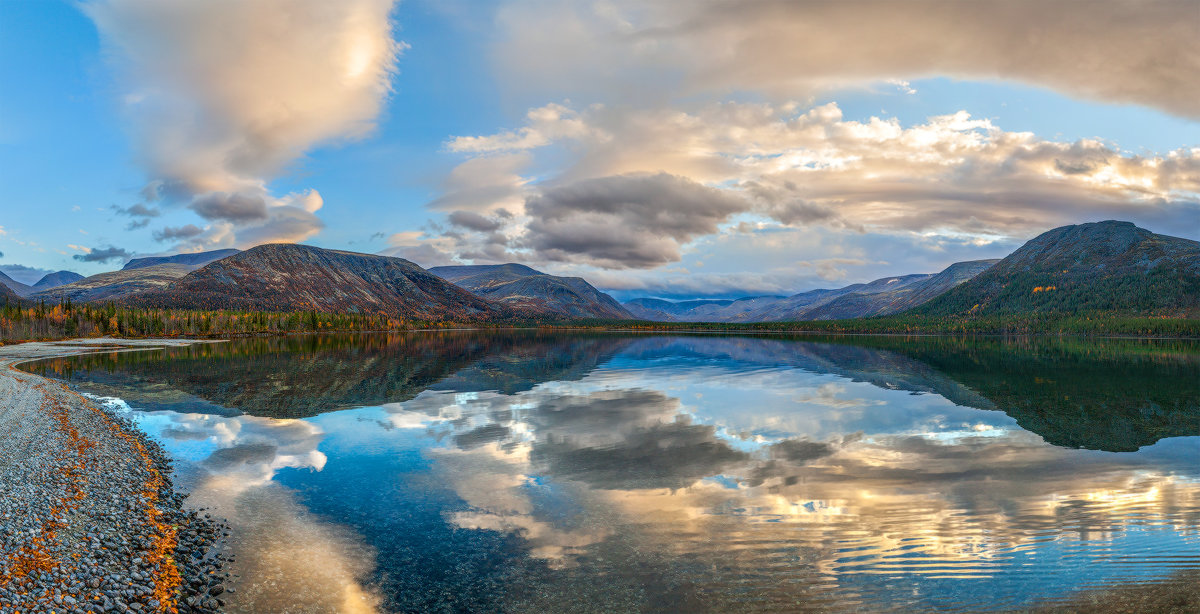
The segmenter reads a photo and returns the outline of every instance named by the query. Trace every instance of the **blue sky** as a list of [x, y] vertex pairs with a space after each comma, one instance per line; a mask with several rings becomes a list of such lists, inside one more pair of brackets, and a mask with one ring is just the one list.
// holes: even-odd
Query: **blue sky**
[[[1002, 256], [1026, 239], [1058, 224], [1126, 218], [1158, 232], [1200, 239], [1199, 62], [1187, 50], [1200, 30], [1200, 14], [1187, 2], [1149, 2], [1132, 15], [1127, 4], [1098, 2], [1085, 17], [1035, 3], [960, 3], [932, 0], [842, 3], [846, 12], [823, 3], [757, 1], [731, 15], [725, 2], [428, 2], [271, 0], [254, 4], [99, 0], [81, 3], [19, 1], [0, 2], [0, 269], [26, 283], [59, 268], [90, 274], [118, 268], [127, 257], [288, 241], [406, 257], [422, 265], [522, 261], [552, 273], [582, 275], [619, 296], [736, 296], [838, 286], [893, 274], [935, 271], [957, 260]], [[923, 45], [933, 31], [948, 51]], [[292, 30], [275, 31], [285, 13]]]

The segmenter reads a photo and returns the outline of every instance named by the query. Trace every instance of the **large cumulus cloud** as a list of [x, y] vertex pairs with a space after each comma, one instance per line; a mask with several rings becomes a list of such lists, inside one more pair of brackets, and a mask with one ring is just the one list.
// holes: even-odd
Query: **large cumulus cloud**
[[[679, 261], [698, 241], [733, 249], [751, 236], [759, 252], [773, 249], [773, 241], [803, 228], [825, 228], [827, 237], [800, 237], [779, 248], [792, 249], [788, 269], [807, 268], [829, 281], [845, 275], [845, 266], [880, 261], [854, 237], [870, 236], [875, 245], [894, 243], [878, 236], [903, 237], [910, 251], [947, 253], [949, 243], [1011, 246], [1053, 226], [1095, 219], [1127, 219], [1160, 231], [1193, 227], [1200, 210], [1200, 149], [1135, 154], [1096, 138], [1066, 143], [1010, 130], [962, 111], [907, 125], [894, 118], [847, 119], [836, 103], [807, 107], [791, 103], [727, 103], [701, 105], [691, 110], [592, 106], [578, 112], [529, 113], [524, 127], [495, 134], [451, 139], [448, 149], [471, 156], [463, 166], [523, 155], [537, 149], [561, 145], [556, 172], [540, 182], [499, 177], [503, 206], [488, 198], [486, 186], [474, 186], [477, 201], [457, 203], [462, 210], [514, 212], [510, 217], [488, 216], [486, 229], [477, 219], [436, 236], [439, 249], [463, 258], [518, 259], [536, 263], [565, 263], [602, 269], [650, 269]], [[787, 279], [763, 280], [755, 291], [788, 290]], [[607, 282], [609, 288], [646, 286], [627, 275]], [[933, 272], [953, 261], [922, 258], [921, 271]], [[1000, 256], [1005, 252], [959, 253], [962, 259]], [[531, 163], [518, 170], [529, 177], [546, 173]], [[842, 233], [843, 241], [828, 242], [828, 232]], [[524, 203], [511, 202], [516, 193], [525, 195]]]
[[509, 0], [498, 10], [495, 58], [512, 86], [553, 96], [592, 94], [601, 99], [610, 94], [648, 99], [715, 91], [760, 91], [785, 98], [806, 97], [819, 91], [877, 81], [942, 75], [987, 80], [1004, 79], [1047, 87], [1073, 96], [1106, 102], [1140, 104], [1185, 117], [1200, 117], [1200, 28], [1195, 3], [1189, 0], [1096, 0], [1085, 2], [1030, 0], [979, 2], [956, 0], [843, 0], [699, 0], [690, 2], [625, 0], [598, 3], [587, 1]]
[[390, 88], [390, 78], [403, 45], [393, 40], [389, 15], [395, 0], [352, 0], [331, 3], [318, 0], [287, 0], [191, 2], [179, 0], [97, 0], [82, 7], [98, 26], [109, 60], [121, 78], [123, 101], [135, 133], [141, 162], [151, 179], [144, 194], [148, 200], [186, 204], [210, 224], [203, 234], [186, 238], [193, 247], [244, 246], [267, 241], [297, 241], [314, 235], [323, 226], [315, 214], [323, 202], [315, 190], [277, 197], [269, 192], [268, 181], [312, 147], [334, 141], [360, 138], [370, 133]]

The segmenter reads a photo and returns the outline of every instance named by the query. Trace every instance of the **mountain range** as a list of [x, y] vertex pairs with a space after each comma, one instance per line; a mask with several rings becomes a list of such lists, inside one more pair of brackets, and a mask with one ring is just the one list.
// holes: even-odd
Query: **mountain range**
[[266, 244], [226, 257], [187, 274], [161, 288], [128, 297], [125, 302], [135, 305], [172, 308], [373, 313], [424, 320], [485, 319], [514, 315], [503, 307], [472, 294], [404, 259], [325, 249], [295, 244]]
[[[13, 290], [4, 284], [0, 284], [0, 303], [6, 304], [11, 302], [12, 303], [18, 302], [21, 297]], [[4, 275], [1, 272], [0, 275]]]
[[118, 300], [136, 294], [164, 287], [195, 269], [185, 265], [166, 264], [136, 269], [131, 271], [121, 270], [102, 273], [67, 284], [32, 293], [27, 298], [52, 303], [68, 300], [77, 303]]
[[599, 291], [582, 278], [552, 276], [520, 264], [509, 263], [498, 265], [477, 265], [432, 267], [429, 271], [483, 298], [501, 303], [531, 314], [543, 314], [565, 318], [634, 319], [633, 315], [612, 297]]
[[31, 286], [17, 281], [0, 271], [0, 285], [12, 290], [15, 294], [21, 297], [28, 296], [42, 290], [56, 287], [82, 279], [84, 277], [75, 272], [62, 270], [44, 275], [41, 279]]
[[32, 292], [32, 287], [17, 281], [13, 279], [4, 273], [0, 271], [0, 285], [17, 296], [24, 296]]
[[[812, 321], [909, 314], [961, 318], [1009, 314], [1105, 312], [1173, 317], [1200, 315], [1200, 242], [1156, 234], [1127, 222], [1108, 221], [1056, 228], [1034, 238], [1004, 259], [958, 262], [935, 274], [899, 275], [833, 289], [812, 290], [788, 296], [756, 296], [737, 299], [674, 301], [643, 297], [621, 304], [581, 278], [553, 276], [521, 264], [445, 266], [427, 270], [404, 259], [289, 244], [262, 245], [245, 251], [231, 250], [131, 260], [124, 268], [49, 288], [21, 285], [0, 273], [4, 293], [49, 303], [66, 300], [78, 302], [116, 301], [131, 305], [180, 308], [371, 313], [421, 320], [597, 319], [706, 322]], [[38, 285], [47, 286], [73, 278], [69, 271], [46, 276]]]
[[659, 321], [721, 322], [799, 321], [845, 319], [895, 314], [921, 305], [986, 270], [998, 261], [994, 259], [956, 263], [936, 274], [914, 274], [883, 278], [864, 284], [855, 284], [835, 289], [818, 289], [784, 297], [772, 296], [754, 297], [728, 301], [686, 301], [675, 303], [658, 299], [635, 299], [626, 303], [626, 307], [639, 318]]
[[104, 301], [113, 301], [144, 292], [161, 289], [191, 272], [210, 263], [240, 252], [233, 249], [206, 252], [182, 254], [171, 256], [131, 259], [121, 270], [102, 273], [85, 278], [72, 273], [78, 278], [68, 283], [39, 290], [36, 285], [27, 296], [33, 300], [43, 300], [50, 303], [68, 300], [77, 303]]

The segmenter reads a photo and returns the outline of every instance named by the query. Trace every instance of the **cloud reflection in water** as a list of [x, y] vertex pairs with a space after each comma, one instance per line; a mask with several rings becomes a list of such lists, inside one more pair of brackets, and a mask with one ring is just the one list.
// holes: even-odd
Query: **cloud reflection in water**
[[[1175, 570], [1200, 569], [1199, 438], [1174, 436], [1193, 432], [1195, 359], [1167, 354], [1054, 354], [1026, 348], [878, 341], [895, 349], [748, 338], [537, 338], [534, 345], [508, 339], [497, 356], [486, 343], [455, 342], [482, 357], [460, 367], [422, 367], [409, 356], [395, 374], [378, 355], [364, 365], [373, 390], [394, 390], [398, 401], [298, 420], [158, 412], [143, 418], [196, 471], [195, 497], [242, 524], [239, 565], [252, 578], [291, 578], [307, 587], [305, 612], [363, 608], [420, 609], [445, 604], [512, 611], [977, 609], [1023, 607], [1091, 586], [1162, 578]], [[282, 389], [307, 389], [291, 381], [283, 352], [277, 364], [255, 357], [256, 370], [275, 373], [272, 386], [242, 387], [237, 398], [288, 411]], [[341, 408], [360, 383], [347, 380], [303, 401], [306, 415], [323, 405]], [[255, 608], [283, 607], [289, 596], [263, 588], [238, 597]], [[1020, 424], [1045, 425], [1047, 438], [1138, 452], [1118, 453], [1053, 446]], [[441, 369], [449, 374], [427, 388], [381, 384]], [[213, 382], [183, 387], [212, 404], [231, 405]], [[329, 561], [318, 578], [286, 566], [299, 559]], [[399, 350], [428, 347], [405, 341]], [[337, 372], [352, 378], [348, 362]]]
[[236, 593], [226, 595], [230, 612], [296, 612], [362, 614], [379, 611], [380, 597], [363, 584], [375, 567], [372, 549], [354, 531], [315, 516], [295, 500], [293, 492], [272, 481], [280, 468], [322, 470], [329, 459], [317, 448], [326, 434], [309, 421], [244, 416], [231, 417], [156, 411], [140, 416], [142, 425], [179, 453], [187, 450], [194, 460], [181, 467], [181, 477], [191, 492], [188, 504], [208, 508], [212, 514], [227, 520], [233, 530], [226, 546], [235, 557], [228, 570], [244, 579], [236, 582]]

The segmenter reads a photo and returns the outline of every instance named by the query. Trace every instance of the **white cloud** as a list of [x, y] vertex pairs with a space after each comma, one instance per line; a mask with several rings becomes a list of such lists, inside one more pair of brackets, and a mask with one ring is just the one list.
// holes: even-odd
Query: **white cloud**
[[293, 493], [272, 480], [284, 467], [322, 471], [328, 458], [318, 448], [325, 435], [315, 424], [301, 420], [282, 420], [245, 415], [233, 417], [161, 412], [146, 414], [145, 419], [166, 440], [190, 441], [196, 450], [208, 449], [208, 456], [198, 463], [184, 462], [184, 472], [194, 473], [190, 503], [209, 509], [234, 529], [226, 545], [232, 549], [229, 566], [231, 572], [247, 578], [272, 578], [270, 582], [248, 582], [238, 585], [238, 593], [229, 597], [231, 609], [238, 611], [289, 611], [366, 613], [379, 611], [380, 597], [359, 580], [375, 568], [374, 551], [349, 528], [315, 517], [294, 499]]
[[[288, 0], [189, 2], [178, 0], [99, 0], [83, 5], [101, 33], [110, 60], [123, 79], [124, 101], [135, 130], [142, 162], [150, 176], [147, 198], [183, 201], [208, 220], [223, 220], [204, 239], [205, 244], [249, 245], [268, 240], [297, 241], [315, 234], [322, 227], [315, 215], [322, 202], [315, 190], [278, 198], [270, 195], [265, 183], [314, 146], [368, 136], [390, 90], [391, 75], [404, 44], [393, 41], [389, 16], [395, 0], [352, 0], [332, 3], [318, 0]], [[231, 205], [253, 203], [252, 210]]]
[[1192, 0], [1095, 0], [1085, 3], [1036, 0], [1006, 0], [1002, 2], [965, 2], [957, 0], [841, 0], [697, 0], [685, 3], [667, 0], [508, 0], [498, 9], [494, 57], [510, 88], [557, 98], [567, 95], [604, 101], [609, 96], [647, 101], [712, 92], [751, 91], [783, 98], [802, 98], [835, 88], [940, 75], [985, 80], [1005, 79], [1047, 87], [1077, 97], [1105, 102], [1139, 104], [1186, 117], [1200, 117], [1200, 52], [1193, 41], [1200, 39], [1200, 19]]
[[[505, 162], [502, 182], [509, 218], [487, 217], [498, 228], [462, 227], [439, 236], [439, 249], [469, 260], [515, 259], [537, 264], [559, 262], [610, 269], [657, 267], [682, 260], [705, 237], [730, 237], [745, 227], [730, 222], [824, 228], [837, 232], [906, 235], [910, 247], [936, 251], [974, 236], [977, 247], [1007, 244], [1059, 225], [1093, 219], [1121, 218], [1162, 229], [1186, 228], [1200, 212], [1200, 149], [1138, 155], [1098, 140], [1050, 141], [1025, 132], [1008, 132], [987, 119], [976, 118], [963, 111], [907, 126], [894, 119], [847, 120], [834, 103], [804, 109], [794, 104], [725, 103], [700, 106], [691, 110], [592, 106], [578, 113], [548, 112], [571, 126], [560, 131], [547, 118], [527, 119], [539, 134], [559, 134], [558, 140], [537, 140], [541, 147], [559, 147], [558, 167], [536, 168], [527, 142], [485, 135], [471, 143], [490, 143], [459, 168]], [[636, 195], [628, 188], [664, 182], [693, 187], [719, 207], [694, 207], [684, 194]], [[794, 260], [811, 263], [845, 256], [868, 263], [879, 258], [814, 253], [793, 242]], [[846, 277], [845, 266], [822, 265], [821, 280]], [[773, 291], [775, 281], [761, 280], [755, 291]], [[494, 210], [495, 202], [481, 198], [477, 211]], [[617, 288], [647, 283], [631, 277]], [[768, 238], [759, 232], [753, 236], [760, 249]], [[433, 206], [449, 211], [441, 198]]]
[[524, 197], [528, 192], [525, 186], [530, 180], [518, 174], [532, 162], [532, 157], [525, 152], [517, 151], [470, 158], [454, 168], [443, 181], [443, 194], [428, 205], [434, 209], [444, 211], [464, 210], [482, 213], [502, 208], [511, 211], [519, 211], [523, 206]]
[[454, 152], [484, 153], [500, 151], [517, 151], [545, 146], [556, 140], [569, 138], [576, 139], [588, 136], [604, 139], [603, 133], [595, 132], [593, 127], [587, 124], [576, 111], [564, 105], [552, 103], [544, 106], [532, 109], [526, 115], [526, 125], [518, 130], [499, 133], [494, 135], [457, 137], [447, 143], [447, 149]]

